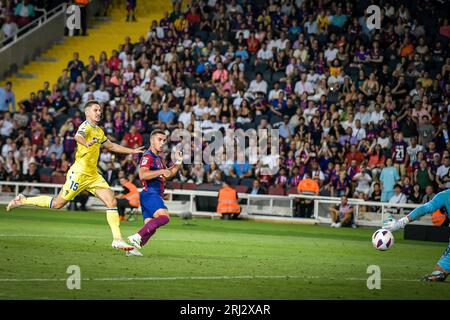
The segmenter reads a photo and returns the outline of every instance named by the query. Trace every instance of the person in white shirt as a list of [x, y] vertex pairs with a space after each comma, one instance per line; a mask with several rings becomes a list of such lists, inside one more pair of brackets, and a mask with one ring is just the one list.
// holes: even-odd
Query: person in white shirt
[[82, 103], [84, 104], [89, 100], [94, 99], [94, 95], [95, 87], [94, 85], [89, 85], [88, 91], [84, 92], [82, 96]]
[[365, 129], [361, 127], [361, 120], [357, 119], [354, 121], [354, 125], [352, 135], [354, 138], [355, 136], [358, 141], [358, 142], [365, 138], [366, 137], [366, 133]]
[[191, 108], [187, 103], [184, 107], [184, 108], [183, 112], [181, 112], [178, 118], [178, 121], [183, 123], [184, 128], [187, 128], [192, 121], [192, 113]]
[[300, 96], [305, 92], [309, 95], [313, 95], [314, 93], [314, 89], [310, 82], [307, 82], [306, 79], [306, 74], [304, 73], [301, 74], [301, 78], [295, 85], [294, 92], [299, 96]]
[[268, 86], [266, 81], [264, 79], [263, 81], [263, 76], [259, 71], [256, 75], [256, 79], [251, 81], [248, 91], [250, 94], [254, 94], [260, 92], [267, 94], [267, 90]]
[[330, 41], [328, 48], [325, 50], [324, 55], [325, 58], [329, 65], [330, 65], [333, 60], [335, 60], [338, 52], [338, 49], [333, 46], [335, 45], [331, 42]]
[[376, 103], [375, 106], [375, 110], [371, 112], [370, 122], [374, 124], [376, 126], [382, 121], [384, 117], [383, 116], [384, 112], [385, 111], [381, 110], [381, 105], [378, 103]]
[[101, 83], [99, 89], [97, 90], [93, 93], [94, 97], [94, 99], [100, 102], [102, 102], [104, 103], [110, 100], [110, 95], [108, 91], [104, 89], [106, 88], [105, 87], [103, 83]]
[[7, 112], [6, 114], [5, 112], [4, 119], [2, 120], [0, 120], [0, 135], [7, 137], [9, 137], [11, 134], [14, 128], [14, 125], [9, 112]]
[[137, 94], [142, 102], [147, 105], [149, 105], [151, 104], [151, 100], [152, 92], [150, 89], [150, 82], [146, 82], [144, 85], [144, 87], [140, 89], [137, 93]]
[[424, 147], [422, 145], [418, 145], [417, 142], [417, 137], [412, 137], [410, 141], [410, 145], [407, 147], [406, 151], [409, 157], [410, 163], [411, 164], [415, 163], [417, 160], [417, 156], [418, 152], [423, 151], [424, 151]]
[[361, 122], [361, 126], [364, 128], [366, 128], [371, 119], [371, 115], [370, 113], [366, 111], [366, 107], [363, 105], [361, 105], [358, 112], [357, 112], [355, 116], [355, 120], [360, 120]]
[[384, 129], [380, 131], [379, 136], [377, 139], [377, 144], [381, 144], [379, 145], [384, 149], [390, 149], [391, 145], [391, 140], [389, 136], [386, 136], [386, 132]]
[[276, 81], [272, 90], [271, 89], [268, 96], [268, 100], [270, 101], [274, 99], [278, 99], [279, 94], [280, 92], [284, 92], [281, 88], [280, 90], [280, 85], [279, 81]]
[[131, 54], [127, 54], [126, 57], [126, 58], [122, 63], [124, 69], [127, 69], [130, 64], [131, 66], [134, 71], [135, 66], [135, 62], [132, 57]]
[[271, 50], [267, 47], [267, 43], [264, 43], [261, 49], [258, 50], [257, 54], [257, 58], [260, 59], [267, 61], [268, 60], [273, 59], [273, 51]]
[[354, 175], [353, 180], [357, 182], [357, 187], [356, 185], [355, 191], [359, 193], [363, 193], [366, 198], [369, 194], [372, 180], [372, 178], [370, 175], [367, 171], [365, 166], [361, 166], [361, 171], [358, 173]]
[[289, 41], [290, 40], [286, 39], [286, 36], [284, 32], [281, 32], [280, 37], [280, 38], [275, 41], [275, 43], [277, 50], [282, 50], [286, 49], [286, 46]]
[[450, 164], [450, 158], [448, 157], [444, 157], [442, 165], [438, 167], [436, 174], [436, 182], [438, 183], [438, 187], [441, 189], [446, 189], [450, 188], [450, 178], [449, 174]]
[[210, 112], [210, 108], [208, 107], [206, 103], [206, 99], [203, 97], [202, 97], [199, 102], [193, 109], [194, 114], [197, 120], [201, 120], [203, 118], [203, 114], [208, 113]]
[[[407, 199], [406, 195], [401, 192], [401, 186], [398, 184], [397, 183], [394, 187], [394, 195], [390, 198], [389, 203], [394, 204], [403, 204], [407, 203]], [[394, 209], [393, 207], [390, 211], [398, 213], [402, 213], [402, 210], [395, 207]]]
[[315, 72], [314, 68], [310, 68], [309, 71], [309, 72], [306, 78], [306, 81], [310, 83], [312, 87], [313, 86], [316, 85], [321, 76], [317, 73]]
[[3, 25], [1, 29], [1, 30], [5, 36], [5, 37], [9, 37], [12, 36], [18, 32], [18, 27], [16, 23], [12, 20], [12, 16], [7, 16], [6, 21]]

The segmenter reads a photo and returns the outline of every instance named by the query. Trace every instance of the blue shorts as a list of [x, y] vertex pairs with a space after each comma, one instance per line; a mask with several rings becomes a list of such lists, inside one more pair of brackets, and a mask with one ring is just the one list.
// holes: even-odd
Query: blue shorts
[[143, 219], [152, 218], [155, 212], [160, 209], [166, 209], [168, 208], [164, 205], [164, 201], [163, 199], [160, 195], [143, 192], [141, 192], [140, 195], [140, 202], [142, 210]]

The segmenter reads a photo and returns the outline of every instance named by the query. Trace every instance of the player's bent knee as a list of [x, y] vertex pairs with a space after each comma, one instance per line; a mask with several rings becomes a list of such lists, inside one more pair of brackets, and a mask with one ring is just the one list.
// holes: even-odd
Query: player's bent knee
[[117, 206], [117, 200], [114, 198], [112, 198], [112, 199], [106, 202], [106, 206], [109, 208], [116, 208]]

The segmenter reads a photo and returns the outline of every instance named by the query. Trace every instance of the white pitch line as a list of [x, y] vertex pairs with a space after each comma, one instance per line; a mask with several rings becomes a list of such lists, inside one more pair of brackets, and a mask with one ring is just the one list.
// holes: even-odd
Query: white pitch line
[[[269, 279], [300, 279], [309, 280], [313, 279], [324, 280], [333, 280], [356, 281], [367, 281], [367, 278], [340, 278], [313, 276], [287, 275], [244, 275], [240, 276], [185, 276], [163, 277], [130, 277], [108, 278], [85, 278], [80, 281], [91, 281], [106, 282], [121, 281], [125, 282], [136, 281], [174, 281], [197, 280], [246, 280]], [[52, 282], [65, 281], [68, 279], [48, 278], [50, 279], [40, 278], [21, 279], [15, 278], [0, 278], [0, 282]], [[384, 281], [413, 282], [419, 282], [419, 279], [380, 279]]]

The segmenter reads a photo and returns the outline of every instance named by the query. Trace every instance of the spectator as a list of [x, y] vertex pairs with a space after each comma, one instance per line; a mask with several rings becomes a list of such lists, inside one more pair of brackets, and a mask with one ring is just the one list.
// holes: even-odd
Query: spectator
[[[310, 195], [319, 195], [319, 187], [318, 182], [310, 178], [310, 174], [306, 173], [303, 178], [298, 185], [297, 188], [299, 194]], [[313, 215], [314, 203], [311, 199], [302, 199], [302, 197], [297, 205], [296, 212], [296, 216], [307, 218], [312, 218]]]
[[0, 87], [0, 112], [8, 112], [10, 111], [15, 112], [16, 110], [15, 94], [12, 90], [12, 84], [9, 80], [4, 87]]
[[[37, 170], [37, 166], [35, 162], [31, 162], [28, 169], [26, 174], [24, 174], [24, 181], [28, 182], [29, 183], [39, 183], [40, 181], [40, 177]], [[40, 194], [40, 190], [36, 187], [32, 186], [27, 186], [22, 192], [23, 194], [30, 195], [36, 195]]]
[[69, 70], [70, 74], [70, 78], [72, 82], [77, 82], [78, 77], [80, 77], [84, 68], [84, 63], [80, 60], [79, 59], [79, 54], [80, 53], [76, 52], [73, 55], [73, 60], [72, 60], [68, 63], [67, 68]]
[[217, 213], [222, 215], [221, 218], [225, 220], [232, 219], [237, 219], [241, 211], [241, 208], [238, 202], [238, 198], [236, 190], [231, 187], [227, 182], [223, 182], [222, 188], [219, 190], [218, 199], [217, 209]]
[[261, 186], [260, 182], [258, 179], [254, 179], [256, 180], [253, 180], [252, 186], [248, 191], [249, 194], [258, 195], [265, 194], [267, 193], [265, 189]]
[[139, 147], [143, 145], [143, 139], [141, 134], [136, 130], [136, 126], [132, 125], [129, 130], [125, 135], [123, 139], [121, 144], [124, 146], [131, 148], [135, 148]]
[[13, 36], [19, 31], [19, 29], [17, 25], [14, 21], [12, 15], [11, 17], [10, 15], [6, 17], [6, 20], [1, 27], [1, 30], [5, 38]]
[[422, 202], [420, 203], [424, 204], [430, 201], [434, 198], [435, 195], [433, 187], [430, 185], [428, 185], [425, 190], [425, 193], [422, 199]]
[[49, 154], [55, 153], [57, 161], [61, 159], [61, 156], [64, 150], [63, 151], [63, 146], [61, 142], [61, 138], [58, 136], [55, 137], [55, 142], [51, 145], [48, 151]]
[[353, 218], [354, 210], [353, 206], [348, 203], [348, 199], [346, 196], [342, 196], [341, 199], [340, 204], [334, 208], [330, 208], [331, 220], [332, 220], [331, 227], [339, 228], [342, 227], [348, 227], [355, 226], [353, 223]]
[[21, 27], [31, 22], [34, 16], [35, 16], [34, 7], [33, 5], [29, 3], [29, 0], [21, 0], [23, 1], [19, 2], [15, 8], [14, 15], [18, 25]]
[[391, 199], [394, 194], [394, 187], [400, 178], [398, 171], [395, 167], [392, 166], [392, 159], [387, 157], [385, 165], [381, 172], [380, 179], [382, 191], [381, 202], [387, 202]]
[[125, 215], [125, 211], [127, 208], [132, 209], [139, 208], [140, 203], [139, 198], [139, 191], [137, 187], [130, 181], [124, 178], [120, 178], [120, 183], [123, 188], [122, 194], [116, 195], [118, 212], [120, 217], [120, 221], [126, 221]]

